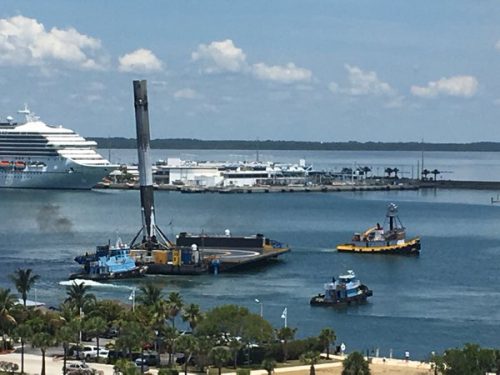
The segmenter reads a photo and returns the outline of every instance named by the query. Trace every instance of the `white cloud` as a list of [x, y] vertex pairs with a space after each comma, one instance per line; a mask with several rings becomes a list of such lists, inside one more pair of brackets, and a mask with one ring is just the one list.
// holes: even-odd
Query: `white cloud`
[[0, 20], [0, 65], [11, 65], [48, 66], [56, 62], [65, 63], [72, 67], [83, 69], [103, 69], [103, 62], [97, 60], [94, 54], [100, 50], [101, 46], [100, 40], [81, 34], [73, 28], [63, 30], [55, 27], [47, 31], [43, 24], [32, 18], [25, 17], [21, 15]]
[[348, 72], [348, 78], [350, 85], [350, 87], [346, 89], [346, 92], [353, 96], [366, 95], [374, 95], [378, 96], [383, 95], [390, 95], [394, 94], [394, 91], [389, 84], [380, 80], [374, 71], [370, 71], [366, 72], [358, 67], [346, 64], [345, 67]]
[[246, 57], [243, 51], [235, 46], [232, 40], [228, 39], [222, 41], [214, 41], [208, 45], [200, 44], [195, 52], [193, 52], [191, 56], [193, 61], [199, 61], [204, 64], [204, 71], [207, 73], [230, 72], [234, 73], [243, 71], [247, 68]]
[[396, 95], [394, 96], [392, 96], [389, 101], [385, 103], [384, 107], [387, 108], [399, 108], [403, 107], [405, 99], [405, 97], [404, 96]]
[[119, 70], [123, 72], [136, 72], [145, 73], [157, 71], [161, 71], [163, 68], [163, 63], [153, 54], [151, 50], [141, 48], [136, 50], [132, 52], [119, 57]]
[[198, 97], [199, 96], [197, 92], [194, 90], [189, 88], [185, 88], [180, 90], [179, 90], [174, 93], [174, 98], [177, 99], [194, 99]]
[[448, 78], [442, 78], [437, 81], [432, 81], [428, 82], [427, 86], [411, 86], [411, 93], [416, 96], [430, 98], [437, 97], [438, 95], [442, 95], [462, 97], [472, 97], [477, 92], [478, 82], [476, 78], [472, 76], [455, 76]]
[[329, 90], [334, 93], [338, 93], [341, 92], [340, 86], [335, 82], [331, 82], [328, 86]]
[[312, 75], [311, 71], [303, 68], [298, 67], [293, 63], [289, 63], [284, 66], [269, 66], [263, 63], [257, 63], [252, 66], [252, 72], [257, 79], [274, 81], [284, 83], [307, 82], [311, 80]]
[[197, 49], [191, 56], [193, 61], [200, 62], [203, 67], [202, 71], [206, 73], [221, 73], [226, 72], [250, 75], [258, 79], [288, 84], [293, 83], [298, 83], [309, 82], [312, 77], [312, 72], [308, 69], [297, 67], [292, 61], [284, 65], [268, 65], [262, 62], [251, 65], [247, 62], [247, 57], [243, 50], [235, 46], [234, 42], [230, 38], [222, 41], [214, 41], [209, 44], [200, 44]]
[[498, 50], [500, 50], [500, 39], [499, 41], [497, 41], [496, 45], [495, 43], [495, 48]]

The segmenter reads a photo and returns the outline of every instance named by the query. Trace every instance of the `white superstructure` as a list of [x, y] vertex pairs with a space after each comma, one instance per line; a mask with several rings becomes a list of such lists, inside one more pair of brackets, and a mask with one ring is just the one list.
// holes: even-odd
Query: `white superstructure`
[[15, 188], [83, 189], [90, 189], [117, 167], [96, 152], [96, 142], [86, 140], [74, 131], [58, 126], [48, 126], [26, 108], [18, 112], [25, 115], [26, 123], [20, 124], [14, 123], [12, 118], [8, 117], [6, 122], [0, 122], [0, 187]]

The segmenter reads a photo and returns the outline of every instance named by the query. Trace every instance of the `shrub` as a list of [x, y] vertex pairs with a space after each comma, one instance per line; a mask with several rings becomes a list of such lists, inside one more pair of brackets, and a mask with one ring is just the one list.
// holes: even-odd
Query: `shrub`
[[158, 374], [159, 375], [178, 375], [179, 373], [178, 369], [169, 367], [170, 368], [163, 368], [159, 369]]
[[239, 368], [238, 370], [237, 368], [236, 375], [250, 375], [251, 372], [250, 369], [243, 368]]
[[[314, 352], [321, 352], [322, 346], [318, 338], [316, 337], [312, 337], [304, 339], [289, 341], [288, 344], [288, 360], [295, 360], [300, 358], [301, 354], [311, 351]], [[281, 343], [273, 343], [268, 347], [264, 357], [270, 357], [275, 358], [279, 361], [282, 362], [284, 358], [283, 347]]]

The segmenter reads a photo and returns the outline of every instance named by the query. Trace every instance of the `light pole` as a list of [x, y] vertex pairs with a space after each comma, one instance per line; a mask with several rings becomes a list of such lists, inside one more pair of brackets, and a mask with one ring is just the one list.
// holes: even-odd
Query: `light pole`
[[263, 304], [260, 300], [256, 298], [255, 301], [256, 303], [260, 304], [260, 317], [263, 318]]
[[135, 311], [135, 301], [136, 293], [136, 289], [134, 286], [132, 289], [131, 295], [130, 293], [129, 300], [133, 301], [132, 302], [132, 311]]

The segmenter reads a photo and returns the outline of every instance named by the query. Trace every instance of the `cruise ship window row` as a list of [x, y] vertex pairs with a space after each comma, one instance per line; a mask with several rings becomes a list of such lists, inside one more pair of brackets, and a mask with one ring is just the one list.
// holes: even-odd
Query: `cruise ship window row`
[[18, 143], [20, 144], [6, 143], [0, 142], [0, 145], [4, 148], [8, 147], [13, 148], [22, 148], [24, 147], [31, 148], [35, 147], [40, 148], [51, 148], [50, 145], [45, 144], [41, 143], [32, 143], [28, 144], [24, 143], [25, 144]]
[[6, 151], [7, 152], [44, 152], [42, 151], [52, 152], [56, 151], [56, 149], [44, 147], [29, 147], [31, 148], [23, 147], [3, 147], [1, 148], [2, 152]]
[[17, 131], [14, 131], [10, 132], [1, 132], [0, 135], [3, 136], [11, 136], [15, 137], [24, 136], [22, 137], [31, 136], [42, 137], [59, 135], [60, 136], [65, 136], [69, 135], [78, 137], [79, 136], [74, 133], [54, 132], [47, 133], [39, 132], [27, 132]]
[[56, 157], [60, 155], [56, 152], [55, 152], [48, 150], [45, 152], [27, 152], [23, 151], [19, 152], [20, 151], [12, 152], [6, 152], [4, 150], [0, 151], [0, 157], [6, 156], [10, 156], [15, 158], [17, 156], [25, 156], [29, 157], [38, 156], [46, 156], [44, 157], [50, 156], [54, 156]]
[[48, 141], [44, 138], [31, 138], [33, 139], [25, 138], [10, 138], [0, 137], [0, 142], [5, 143], [48, 143]]

